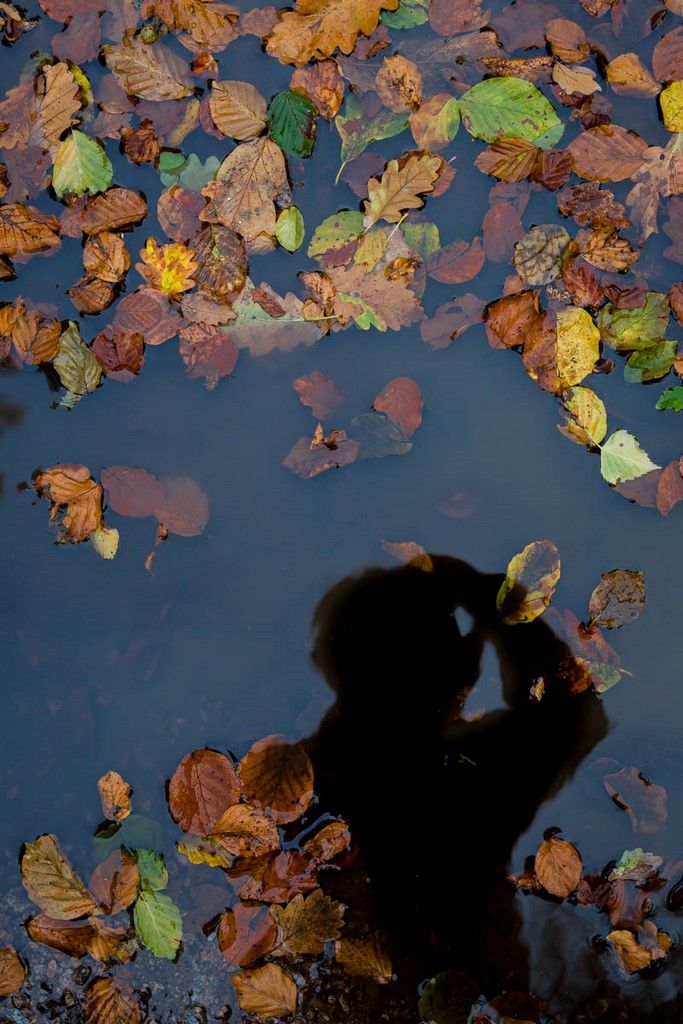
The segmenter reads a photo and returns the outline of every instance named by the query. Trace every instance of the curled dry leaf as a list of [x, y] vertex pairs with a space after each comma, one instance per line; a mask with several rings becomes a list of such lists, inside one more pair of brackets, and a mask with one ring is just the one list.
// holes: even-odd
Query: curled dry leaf
[[536, 853], [534, 867], [536, 876], [545, 890], [551, 894], [565, 899], [574, 892], [578, 885], [581, 877], [583, 867], [581, 857], [575, 846], [567, 841], [556, 837], [542, 841]]
[[74, 543], [86, 540], [90, 534], [102, 524], [102, 488], [90, 475], [89, 469], [84, 466], [65, 464], [60, 464], [38, 474], [35, 479], [36, 490], [39, 495], [49, 497], [51, 504], [50, 517], [52, 522], [61, 511], [61, 523], [67, 540]]
[[413, 541], [395, 542], [389, 542], [382, 539], [381, 543], [382, 549], [404, 564], [410, 564], [424, 572], [431, 572], [433, 569], [433, 563], [431, 557], [424, 547]]
[[602, 575], [599, 583], [592, 593], [589, 605], [590, 627], [596, 626], [609, 629], [618, 628], [633, 621], [639, 617], [645, 605], [646, 597], [644, 575], [639, 571], [616, 569]]
[[18, 990], [23, 984], [25, 980], [26, 974], [24, 967], [15, 950], [12, 946], [5, 946], [0, 948], [0, 997], [4, 997], [12, 994]]
[[506, 624], [528, 623], [541, 615], [550, 602], [552, 595], [559, 580], [561, 568], [559, 552], [555, 544], [550, 541], [537, 541], [526, 546], [523, 551], [513, 557], [508, 565], [505, 579], [497, 595], [497, 607]]
[[122, 846], [120, 850], [115, 850], [94, 869], [89, 882], [90, 889], [107, 914], [116, 914], [132, 905], [139, 893], [140, 885], [140, 874], [134, 857]]
[[270, 816], [246, 803], [238, 803], [228, 808], [214, 824], [213, 834], [222, 848], [235, 857], [258, 857], [279, 849], [279, 836], [276, 824]]
[[301, 744], [288, 744], [276, 736], [269, 736], [256, 742], [240, 762], [239, 771], [245, 796], [252, 802], [263, 809], [278, 823], [294, 821], [302, 815], [312, 800], [314, 783], [313, 768], [307, 753]]
[[666, 788], [654, 783], [633, 766], [623, 768], [618, 772], [603, 776], [603, 784], [616, 806], [628, 814], [634, 832], [652, 833], [659, 831], [665, 827], [668, 817], [668, 805]]
[[250, 906], [239, 903], [232, 908], [225, 911], [221, 916], [218, 927], [217, 938], [219, 948], [229, 966], [234, 967], [245, 967], [254, 963], [273, 949], [277, 940], [277, 927], [267, 906]]
[[21, 858], [21, 872], [23, 885], [32, 901], [50, 916], [59, 920], [72, 920], [86, 915], [102, 913], [97, 902], [85, 887], [63, 854], [56, 838], [50, 834], [43, 834], [31, 843], [25, 845]]
[[111, 770], [100, 778], [97, 785], [105, 818], [112, 821], [121, 821], [130, 815], [132, 808], [131, 801], [132, 789], [118, 772]]
[[84, 956], [89, 949], [94, 937], [93, 919], [77, 921], [64, 921], [50, 917], [46, 914], [40, 914], [28, 921], [26, 926], [28, 934], [32, 941], [42, 944], [76, 958]]
[[335, 952], [336, 958], [348, 975], [371, 978], [382, 985], [392, 980], [392, 968], [390, 960], [382, 944], [376, 936], [368, 936], [361, 938], [344, 938], [335, 942]]
[[85, 991], [83, 1001], [83, 1013], [85, 1024], [139, 1024], [141, 1017], [140, 1005], [133, 989], [121, 978], [109, 976], [96, 978]]
[[202, 837], [212, 835], [216, 824], [228, 808], [240, 800], [240, 783], [231, 762], [226, 756], [208, 748], [200, 748], [188, 754], [181, 760], [170, 781], [168, 795], [170, 813], [183, 830]]
[[263, 1019], [286, 1016], [295, 1012], [297, 1005], [297, 986], [292, 976], [278, 965], [269, 963], [261, 967], [243, 971], [232, 977], [239, 1007], [246, 1013], [252, 1013]]

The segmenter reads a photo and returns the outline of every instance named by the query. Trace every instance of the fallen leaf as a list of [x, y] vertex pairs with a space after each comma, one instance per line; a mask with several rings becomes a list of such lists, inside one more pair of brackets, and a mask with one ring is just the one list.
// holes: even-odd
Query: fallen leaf
[[34, 842], [25, 844], [21, 857], [21, 874], [23, 884], [31, 900], [50, 916], [59, 920], [72, 920], [86, 915], [102, 913], [97, 902], [84, 886], [63, 854], [55, 837], [49, 833], [38, 837]]
[[402, 164], [397, 160], [389, 160], [381, 179], [371, 178], [368, 182], [368, 198], [365, 203], [365, 215], [373, 223], [382, 219], [394, 224], [400, 221], [405, 210], [420, 208], [425, 201], [420, 196], [433, 190], [442, 162], [440, 157], [427, 154], [412, 155]]
[[277, 940], [277, 926], [266, 906], [248, 906], [238, 902], [234, 907], [225, 911], [221, 916], [217, 933], [218, 946], [229, 967], [247, 967], [260, 959], [274, 948]]
[[643, 165], [647, 144], [640, 136], [618, 125], [607, 124], [597, 126], [584, 131], [567, 146], [567, 152], [571, 155], [573, 169], [579, 176], [593, 181], [606, 182], [615, 182], [634, 177]]
[[158, 42], [148, 45], [133, 36], [120, 45], [103, 47], [104, 57], [115, 79], [128, 94], [144, 99], [156, 101], [179, 99], [192, 94], [192, 84], [188, 68], [179, 56], [163, 44]]
[[81, 131], [73, 130], [60, 145], [55, 156], [52, 178], [52, 185], [58, 197], [62, 197], [67, 192], [79, 196], [86, 194], [93, 195], [104, 191], [111, 185], [113, 177], [113, 168], [101, 144]]
[[303, 848], [307, 853], [317, 861], [324, 862], [332, 860], [350, 848], [351, 842], [351, 834], [347, 824], [340, 820], [333, 820], [324, 825], [313, 837], [305, 842]]
[[24, 983], [26, 976], [25, 969], [15, 950], [12, 946], [5, 946], [0, 949], [0, 997], [10, 995], [17, 991]]
[[318, 889], [307, 896], [299, 894], [285, 907], [271, 907], [271, 913], [278, 927], [277, 945], [274, 950], [274, 955], [315, 955], [323, 952], [325, 943], [338, 938], [344, 922], [342, 905], [323, 894], [322, 890]]
[[607, 64], [606, 69], [607, 80], [614, 92], [620, 95], [633, 96], [643, 98], [653, 98], [659, 94], [661, 86], [645, 66], [635, 52], [620, 54]]
[[123, 240], [120, 235], [104, 231], [95, 236], [86, 238], [83, 254], [83, 264], [87, 273], [104, 281], [115, 284], [121, 281], [130, 267], [130, 256]]
[[570, 242], [570, 237], [565, 229], [558, 225], [545, 224], [532, 227], [515, 245], [513, 263], [520, 278], [525, 284], [536, 285], [547, 284], [560, 276], [564, 257]]
[[427, 261], [427, 272], [430, 277], [442, 283], [453, 284], [459, 284], [469, 281], [479, 274], [485, 263], [485, 254], [482, 248], [480, 237], [475, 237], [470, 244], [462, 240], [458, 240], [435, 251]]
[[560, 577], [560, 560], [558, 548], [551, 541], [537, 541], [526, 546], [523, 551], [513, 557], [508, 565], [505, 579], [498, 592], [496, 604], [505, 624], [514, 624], [530, 622], [541, 615], [550, 602], [553, 593]]
[[422, 410], [424, 405], [419, 387], [415, 381], [407, 377], [398, 377], [389, 382], [375, 398], [373, 402], [373, 409], [384, 413], [399, 426], [405, 436], [410, 437], [415, 432], [422, 422]]
[[313, 769], [309, 758], [302, 744], [288, 744], [276, 736], [268, 736], [254, 744], [240, 762], [239, 772], [245, 796], [258, 807], [262, 808], [278, 823], [294, 821], [302, 815], [313, 799]]
[[415, 63], [397, 53], [385, 58], [375, 77], [375, 88], [380, 99], [385, 107], [395, 113], [418, 109], [422, 102], [423, 83], [421, 74]]
[[46, 914], [41, 914], [28, 920], [26, 924], [27, 932], [32, 941], [42, 944], [76, 958], [84, 956], [88, 951], [95, 934], [92, 919], [77, 921], [65, 921], [50, 917]]
[[503, 181], [511, 183], [518, 182], [528, 178], [538, 164], [540, 150], [534, 143], [514, 136], [505, 136], [494, 140], [490, 146], [481, 152], [474, 161], [475, 165], [482, 173], [494, 176]]
[[146, 948], [158, 957], [171, 960], [175, 960], [182, 938], [182, 921], [180, 912], [173, 900], [164, 893], [148, 891], [144, 887], [134, 906], [134, 921], [136, 934]]
[[208, 498], [194, 479], [186, 477], [164, 477], [159, 481], [161, 485], [161, 499], [154, 511], [156, 518], [173, 534], [186, 537], [197, 536], [203, 532], [209, 517], [209, 507]]
[[240, 793], [240, 782], [230, 761], [226, 756], [208, 748], [201, 748], [190, 753], [181, 760], [170, 781], [168, 791], [169, 808], [171, 815], [184, 831], [200, 836], [212, 836], [216, 824], [227, 809], [239, 801]]
[[51, 504], [50, 517], [52, 522], [57, 517], [58, 513], [62, 512], [61, 523], [67, 540], [74, 543], [86, 540], [90, 534], [102, 524], [102, 488], [91, 476], [88, 467], [68, 464], [57, 464], [50, 469], [39, 473], [35, 479], [36, 490], [39, 495], [49, 497]]
[[[666, 932], [658, 931], [655, 925], [651, 922], [644, 922], [643, 926], [637, 929], [637, 937], [631, 931], [622, 929], [611, 931], [607, 937], [622, 968], [628, 973], [634, 973], [650, 966], [654, 962], [665, 957], [671, 946], [671, 941]], [[645, 940], [644, 944], [640, 943]]]
[[330, 56], [338, 47], [343, 53], [350, 54], [360, 33], [370, 36], [377, 26], [381, 10], [395, 11], [398, 6], [398, 0], [297, 0], [294, 11], [285, 11], [266, 41], [266, 52], [279, 58], [282, 62], [301, 66], [307, 64], [312, 58], [321, 59]]
[[652, 833], [659, 831], [665, 827], [668, 817], [667, 794], [665, 787], [653, 783], [635, 767], [624, 767], [618, 772], [603, 776], [603, 784], [616, 806], [628, 814], [634, 832]]
[[242, 900], [286, 904], [298, 893], [308, 893], [318, 887], [318, 864], [310, 855], [298, 850], [290, 849], [256, 859], [238, 860], [228, 873], [235, 892]]
[[296, 1011], [298, 994], [296, 984], [292, 976], [278, 965], [269, 963], [261, 967], [243, 971], [233, 976], [233, 983], [240, 1009], [247, 1013], [252, 1013], [263, 1019], [288, 1016]]
[[559, 60], [571, 63], [580, 63], [590, 55], [590, 46], [583, 28], [575, 22], [567, 19], [559, 18], [553, 18], [545, 25], [545, 38], [551, 49], [552, 54]]
[[83, 1013], [85, 1024], [139, 1024], [141, 1017], [141, 1009], [135, 993], [125, 980], [116, 977], [106, 976], [96, 978], [85, 990], [83, 998]]
[[385, 984], [392, 979], [392, 967], [388, 956], [381, 943], [376, 936], [369, 936], [362, 938], [345, 938], [335, 941], [335, 957], [347, 974], [353, 976], [368, 977], [381, 984]]
[[564, 127], [547, 99], [532, 83], [520, 78], [508, 77], [493, 77], [475, 84], [461, 96], [459, 101], [463, 125], [470, 134], [487, 142], [494, 142], [497, 137], [507, 135], [534, 142], [541, 148], [549, 148], [557, 143], [563, 134]]
[[613, 433], [601, 447], [601, 474], [608, 483], [615, 484], [636, 479], [654, 470], [660, 469], [641, 448], [635, 437], [622, 429]]
[[72, 405], [79, 398], [96, 390], [100, 383], [102, 375], [102, 370], [91, 349], [85, 345], [80, 335], [78, 325], [71, 320], [60, 337], [58, 350], [53, 362], [61, 383], [68, 393], [65, 404]]
[[553, 895], [563, 898], [570, 896], [575, 890], [580, 880], [583, 868], [581, 857], [575, 846], [568, 841], [555, 837], [543, 841], [536, 852], [534, 868], [536, 876], [545, 890]]
[[337, 114], [344, 100], [345, 84], [335, 61], [331, 60], [318, 61], [311, 66], [299, 68], [293, 73], [290, 83], [290, 89], [303, 94], [314, 104], [320, 114], [329, 120]]
[[99, 779], [98, 786], [104, 817], [112, 821], [122, 821], [130, 815], [132, 808], [131, 803], [132, 789], [117, 771], [109, 771]]
[[61, 245], [59, 234], [59, 221], [52, 215], [42, 213], [33, 207], [18, 203], [0, 204], [0, 253], [22, 262], [36, 254], [53, 251]]
[[332, 380], [328, 378], [318, 371], [312, 371], [309, 375], [297, 378], [293, 383], [294, 390], [298, 393], [301, 403], [305, 406], [310, 407], [312, 413], [317, 420], [324, 420], [344, 401], [344, 397]]
[[279, 835], [273, 818], [247, 803], [241, 803], [230, 806], [213, 825], [213, 836], [218, 839], [220, 846], [234, 857], [257, 857], [279, 849]]
[[645, 605], [646, 598], [644, 577], [640, 571], [616, 569], [602, 575], [601, 580], [592, 593], [589, 604], [590, 628], [594, 626], [611, 629], [618, 628], [633, 621], [639, 617]]
[[106, 914], [115, 914], [130, 907], [138, 897], [141, 883], [140, 873], [134, 858], [124, 847], [115, 850], [96, 867], [89, 880], [89, 887]]
[[607, 429], [607, 418], [604, 403], [589, 387], [576, 386], [569, 389], [562, 397], [564, 407], [568, 415], [566, 423], [558, 428], [566, 436], [575, 443], [583, 445], [596, 446], [604, 439]]
[[150, 285], [170, 297], [193, 288], [196, 283], [192, 276], [197, 269], [197, 264], [193, 251], [181, 243], [172, 243], [160, 246], [154, 238], [150, 237], [146, 242], [145, 248], [139, 251], [143, 262], [135, 265], [138, 271]]

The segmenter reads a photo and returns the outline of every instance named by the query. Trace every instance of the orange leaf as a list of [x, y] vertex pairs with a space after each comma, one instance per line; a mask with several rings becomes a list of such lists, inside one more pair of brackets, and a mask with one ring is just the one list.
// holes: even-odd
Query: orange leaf
[[183, 757], [169, 783], [169, 808], [172, 816], [183, 830], [204, 837], [212, 835], [217, 822], [228, 808], [239, 801], [240, 793], [240, 784], [231, 762], [225, 755], [207, 748], [200, 748]]
[[250, 800], [270, 814], [276, 822], [283, 823], [293, 821], [302, 815], [312, 800], [314, 783], [313, 768], [304, 747], [300, 744], [288, 744], [276, 736], [268, 736], [254, 744], [239, 764], [239, 770], [245, 795]]

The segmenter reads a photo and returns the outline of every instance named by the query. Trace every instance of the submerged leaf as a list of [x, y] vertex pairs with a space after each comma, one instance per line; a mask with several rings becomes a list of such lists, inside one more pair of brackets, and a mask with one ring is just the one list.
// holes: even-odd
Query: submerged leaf
[[598, 627], [610, 629], [618, 628], [633, 621], [639, 617], [645, 605], [646, 597], [644, 575], [639, 571], [616, 569], [602, 575], [601, 580], [591, 595], [589, 607], [590, 622], [589, 628]]

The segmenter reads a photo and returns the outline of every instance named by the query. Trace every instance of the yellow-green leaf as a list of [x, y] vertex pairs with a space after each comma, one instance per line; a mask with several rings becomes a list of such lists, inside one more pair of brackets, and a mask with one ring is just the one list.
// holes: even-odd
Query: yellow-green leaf
[[549, 603], [560, 577], [561, 566], [559, 552], [555, 544], [546, 540], [531, 543], [512, 558], [508, 566], [505, 579], [497, 595], [497, 606], [506, 624], [529, 623], [542, 614]]
[[660, 467], [651, 460], [647, 454], [641, 448], [635, 437], [622, 429], [612, 434], [601, 448], [601, 472], [604, 479], [611, 484], [632, 480]]
[[280, 212], [276, 224], [276, 235], [279, 245], [290, 252], [295, 252], [301, 245], [304, 238], [304, 222], [302, 214], [296, 206], [290, 206]]
[[566, 424], [559, 426], [560, 431], [573, 442], [582, 445], [599, 445], [606, 435], [607, 425], [607, 418], [604, 403], [589, 387], [577, 386], [568, 390], [563, 397], [563, 404], [568, 415]]
[[660, 95], [660, 102], [664, 124], [667, 129], [671, 132], [678, 132], [683, 131], [683, 81], [678, 80], [673, 82], [664, 89]]
[[60, 145], [55, 157], [52, 178], [52, 185], [57, 196], [62, 197], [66, 192], [81, 196], [86, 193], [92, 195], [105, 191], [113, 181], [113, 169], [110, 161], [100, 143], [78, 130], [73, 130]]
[[101, 526], [90, 534], [89, 539], [92, 545], [99, 556], [106, 560], [111, 560], [116, 556], [118, 549], [120, 535], [118, 529]]
[[600, 332], [585, 309], [573, 305], [558, 311], [556, 315], [557, 331], [557, 373], [560, 380], [565, 386], [577, 385], [590, 373], [599, 357]]

